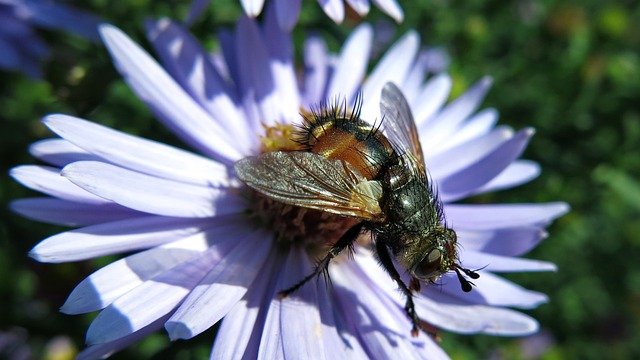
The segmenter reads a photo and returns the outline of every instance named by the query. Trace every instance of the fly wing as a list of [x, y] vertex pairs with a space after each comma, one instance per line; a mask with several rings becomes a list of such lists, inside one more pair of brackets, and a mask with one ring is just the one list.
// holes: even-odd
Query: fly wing
[[425, 164], [417, 130], [411, 110], [404, 96], [400, 90], [395, 84], [389, 82], [384, 85], [382, 91], [380, 105], [381, 113], [383, 120], [383, 124], [387, 137], [399, 153], [409, 153], [415, 160], [417, 166], [423, 175], [425, 172]]
[[257, 156], [245, 158], [237, 162], [234, 167], [239, 178], [250, 187], [261, 194], [276, 201], [296, 206], [320, 210], [340, 215], [359, 218], [367, 220], [380, 220], [382, 213], [379, 204], [379, 200], [382, 195], [381, 185], [376, 181], [369, 181], [349, 164], [341, 160], [329, 159], [317, 154], [308, 152], [271, 152]]

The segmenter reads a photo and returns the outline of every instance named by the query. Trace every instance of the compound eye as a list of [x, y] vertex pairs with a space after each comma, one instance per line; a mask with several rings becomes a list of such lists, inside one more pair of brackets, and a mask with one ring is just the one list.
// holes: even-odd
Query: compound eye
[[429, 253], [413, 270], [415, 276], [419, 279], [424, 281], [429, 280], [440, 275], [441, 255], [441, 251], [437, 249], [432, 249]]

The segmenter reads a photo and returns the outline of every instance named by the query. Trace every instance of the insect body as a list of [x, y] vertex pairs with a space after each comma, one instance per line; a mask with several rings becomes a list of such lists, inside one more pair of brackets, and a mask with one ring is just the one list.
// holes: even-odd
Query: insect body
[[[477, 279], [478, 274], [457, 264], [456, 233], [445, 224], [441, 204], [427, 176], [417, 132], [409, 106], [399, 89], [390, 82], [383, 87], [380, 105], [386, 132], [386, 136], [378, 129], [359, 119], [358, 105], [350, 117], [344, 112], [323, 110], [307, 123], [297, 139], [303, 149], [299, 151], [277, 151], [243, 159], [234, 165], [240, 179], [250, 187], [267, 198], [290, 205], [318, 210], [361, 220], [338, 239], [312, 273], [290, 288], [282, 291], [281, 296], [287, 296], [327, 269], [329, 262], [345, 248], [351, 245], [364, 228], [374, 235], [377, 258], [408, 299], [404, 309], [413, 323], [412, 335], [417, 336], [421, 322], [414, 309], [413, 292], [419, 290], [421, 282], [428, 283], [436, 281], [441, 275], [449, 271], [455, 271], [464, 291], [471, 291], [471, 284], [460, 272]], [[408, 272], [411, 279], [409, 285], [404, 283], [393, 263], [393, 259]]]

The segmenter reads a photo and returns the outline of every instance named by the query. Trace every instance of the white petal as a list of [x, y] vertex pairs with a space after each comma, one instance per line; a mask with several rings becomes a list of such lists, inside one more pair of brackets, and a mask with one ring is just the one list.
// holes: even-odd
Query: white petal
[[318, 0], [318, 2], [324, 11], [334, 22], [338, 24], [342, 23], [345, 14], [345, 10], [343, 0]]
[[11, 210], [27, 218], [38, 221], [55, 224], [74, 227], [79, 226], [84, 226], [142, 216], [143, 214], [138, 212], [113, 203], [97, 204], [81, 203], [46, 197], [40, 198], [28, 198], [16, 200], [10, 203]]
[[94, 344], [112, 341], [128, 335], [150, 324], [159, 318], [169, 313], [188, 295], [191, 290], [211, 269], [226, 253], [239, 244], [231, 242], [225, 242], [216, 247], [213, 247], [203, 254], [190, 261], [181, 264], [145, 282], [119, 298], [97, 315], [87, 332], [87, 343]]
[[[199, 220], [182, 220], [184, 229], [181, 234], [177, 228], [174, 232], [176, 236], [171, 242], [134, 254], [110, 264], [97, 271], [85, 279], [74, 289], [61, 309], [64, 313], [75, 314], [99, 310], [109, 305], [115, 300], [129, 291], [167, 270], [192, 259], [208, 250], [213, 245], [227, 241], [235, 241], [237, 235], [246, 224], [244, 217], [217, 217], [213, 219]], [[165, 233], [148, 229], [145, 235], [151, 237], [155, 235], [166, 236]], [[165, 222], [173, 219], [163, 218]], [[107, 238], [118, 238], [112, 235]], [[148, 238], [142, 241], [149, 242]], [[141, 220], [140, 225], [145, 224]], [[133, 237], [134, 239], [142, 236]]]
[[447, 141], [438, 145], [437, 151], [441, 152], [482, 136], [490, 132], [496, 124], [498, 120], [498, 112], [494, 109], [488, 108], [490, 109], [484, 109], [475, 114], [463, 123]]
[[390, 48], [376, 66], [364, 83], [362, 88], [364, 103], [362, 109], [361, 117], [367, 121], [372, 122], [377, 119], [380, 119], [379, 104], [383, 86], [388, 82], [393, 82], [397, 85], [401, 85], [406, 77], [415, 61], [419, 46], [420, 38], [416, 31], [409, 31]]
[[264, 0], [241, 0], [242, 7], [244, 8], [245, 13], [249, 16], [253, 17], [257, 17], [261, 12], [263, 8], [264, 4]]
[[124, 133], [82, 119], [64, 115], [52, 115], [44, 118], [44, 124], [57, 134], [79, 147], [101, 158], [118, 165], [135, 171], [168, 179], [206, 186], [226, 185], [227, 172], [224, 166], [205, 158], [183, 150], [160, 143]]
[[239, 196], [225, 188], [220, 189], [177, 182], [143, 174], [105, 163], [87, 161], [73, 163], [65, 167], [62, 171], [62, 175], [80, 187], [94, 194], [129, 208], [157, 215], [184, 217], [208, 217], [241, 211], [245, 207], [244, 202]]
[[114, 254], [157, 246], [164, 243], [180, 239], [200, 231], [207, 226], [207, 219], [192, 219], [147, 216], [136, 218], [100, 224], [61, 233], [48, 238], [44, 240], [31, 250], [30, 255], [39, 261], [50, 262], [63, 262], [83, 260], [110, 254]]
[[370, 53], [373, 35], [373, 31], [370, 25], [366, 24], [362, 24], [353, 31], [343, 45], [340, 55], [328, 85], [327, 92], [325, 97], [327, 100], [344, 99], [349, 103], [354, 99], [357, 90], [361, 82], [365, 75]]
[[487, 230], [536, 225], [545, 225], [549, 223], [554, 219], [566, 213], [569, 209], [568, 204], [561, 202], [553, 203], [515, 204], [496, 204], [478, 205], [446, 204], [444, 210], [449, 222], [462, 229], [471, 230]]
[[395, 0], [372, 0], [373, 3], [384, 12], [395, 20], [396, 22], [401, 23], [403, 20], [404, 16], [402, 8], [398, 4]]
[[419, 296], [415, 298], [417, 310], [426, 321], [440, 328], [450, 331], [465, 334], [481, 333], [485, 334], [509, 336], [519, 336], [528, 335], [534, 333], [538, 330], [538, 323], [532, 318], [526, 315], [513, 310], [497, 308], [480, 305], [462, 305], [447, 303], [441, 300], [435, 301], [427, 297]]
[[[425, 83], [420, 93], [412, 103], [412, 107], [415, 119], [421, 138], [424, 132], [429, 130], [423, 125], [433, 118], [434, 114], [444, 105], [450, 93], [452, 85], [452, 79], [448, 74], [444, 73], [433, 77]], [[425, 150], [431, 148], [431, 143], [421, 140], [422, 145]], [[429, 154], [430, 150], [425, 152]]]
[[243, 156], [233, 145], [234, 140], [223, 137], [224, 130], [216, 124], [196, 101], [189, 96], [166, 72], [163, 68], [139, 46], [118, 29], [109, 25], [101, 25], [101, 33], [105, 43], [113, 58], [115, 64], [127, 82], [138, 95], [164, 124], [187, 143], [202, 152], [222, 162], [230, 164]]
[[211, 270], [191, 292], [165, 325], [171, 339], [187, 339], [197, 335], [211, 327], [229, 312], [245, 294], [270, 253], [271, 241], [269, 235], [263, 231], [255, 231], [251, 233], [246, 233], [236, 237], [242, 240], [242, 245], [229, 252]]
[[78, 161], [95, 160], [102, 160], [94, 155], [87, 152], [65, 140], [55, 138], [57, 139], [46, 139], [38, 141], [32, 144], [29, 149], [30, 154], [42, 161], [59, 167], [63, 167], [72, 162]]
[[357, 13], [362, 17], [366, 16], [368, 13], [370, 9], [370, 5], [368, 0], [346, 0], [346, 3]]
[[64, 200], [89, 204], [105, 204], [109, 202], [86, 191], [78, 187], [60, 175], [60, 169], [46, 166], [26, 165], [16, 167], [10, 170], [10, 175], [17, 181], [29, 188]]

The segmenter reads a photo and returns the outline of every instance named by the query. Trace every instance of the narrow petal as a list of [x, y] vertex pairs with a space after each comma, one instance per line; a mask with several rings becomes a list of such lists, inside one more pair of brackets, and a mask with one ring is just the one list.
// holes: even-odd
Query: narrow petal
[[361, 24], [351, 34], [345, 42], [328, 85], [327, 92], [325, 98], [330, 101], [336, 99], [345, 99], [349, 104], [354, 99], [359, 86], [365, 74], [368, 63], [373, 37], [373, 31], [370, 25], [366, 24]]
[[199, 104], [175, 82], [155, 60], [117, 28], [109, 25], [102, 25], [101, 34], [117, 68], [131, 87], [165, 125], [188, 144], [194, 147], [205, 154], [225, 163], [231, 164], [242, 156], [233, 145], [233, 139], [224, 138], [224, 129], [216, 124]]
[[230, 251], [239, 244], [231, 242], [225, 242], [216, 247], [213, 247], [203, 254], [188, 262], [183, 263], [147, 281], [119, 298], [97, 315], [87, 331], [87, 343], [94, 344], [112, 341], [131, 334], [152, 323], [160, 317], [171, 312], [189, 293], [194, 286]]
[[275, 283], [280, 271], [284, 255], [273, 247], [262, 268], [244, 296], [230, 311], [225, 317], [217, 334], [211, 358], [220, 360], [250, 358], [257, 358], [260, 337], [262, 336], [262, 330], [269, 304], [273, 301], [273, 295], [275, 291]]
[[438, 302], [426, 297], [420, 296], [415, 299], [417, 309], [421, 315], [427, 322], [445, 330], [465, 334], [480, 333], [484, 334], [508, 336], [522, 336], [534, 333], [539, 329], [538, 323], [533, 318], [513, 310], [497, 308], [487, 306], [450, 303], [443, 300], [446, 295], [441, 294]]
[[519, 256], [525, 254], [536, 246], [549, 235], [542, 227], [536, 226], [525, 226], [521, 227], [490, 230], [474, 230], [470, 231], [457, 229], [458, 240], [461, 246], [467, 250], [480, 251], [486, 253], [507, 256]]
[[[294, 61], [294, 49], [290, 33], [286, 32], [278, 23], [274, 8], [269, 8], [265, 16], [264, 27], [264, 35], [265, 39], [269, 45], [267, 48], [269, 52], [270, 64], [275, 86], [274, 91], [278, 101], [278, 111], [280, 119], [286, 123], [290, 123], [296, 119], [300, 118], [299, 112], [300, 108], [300, 92]], [[286, 1], [290, 11], [295, 11], [291, 7], [295, 6], [296, 1]]]
[[473, 192], [493, 179], [517, 158], [521, 155], [534, 132], [533, 129], [528, 128], [518, 132], [513, 137], [473, 164], [457, 172], [439, 180], [439, 189], [441, 192], [441, 200], [447, 202], [457, 200]]
[[251, 136], [247, 124], [239, 107], [235, 88], [224, 79], [212, 62], [209, 53], [205, 51], [194, 37], [180, 25], [165, 18], [155, 21], [146, 21], [147, 33], [152, 44], [167, 69], [173, 77], [209, 114], [212, 120], [225, 131], [225, 136], [229, 136], [234, 139], [242, 140], [233, 144], [244, 154], [250, 154], [257, 139]]
[[419, 46], [420, 38], [416, 31], [409, 31], [389, 49], [378, 63], [364, 83], [362, 89], [364, 99], [366, 99], [362, 109], [362, 118], [370, 122], [380, 118], [379, 105], [383, 86], [388, 82], [393, 82], [398, 85], [401, 85], [415, 62]]
[[224, 166], [205, 158], [183, 150], [150, 140], [131, 135], [91, 122], [82, 119], [64, 115], [50, 115], [44, 119], [44, 124], [54, 132], [75, 145], [107, 161], [132, 170], [161, 178], [205, 186], [214, 186], [227, 185], [226, 179], [228, 174]]
[[489, 182], [476, 190], [473, 194], [480, 194], [505, 189], [512, 188], [530, 181], [538, 177], [541, 171], [540, 167], [536, 162], [525, 160], [516, 160]]
[[201, 231], [209, 225], [206, 219], [172, 218], [153, 216], [144, 216], [135, 218], [94, 225], [61, 233], [50, 237], [42, 241], [31, 250], [30, 256], [41, 262], [65, 262], [83, 260], [101, 256], [148, 248], [186, 237]]
[[448, 105], [428, 122], [418, 129], [423, 136], [423, 142], [433, 145], [436, 145], [449, 138], [463, 121], [469, 117], [478, 107], [488, 91], [492, 83], [491, 77], [484, 77], [462, 95]]
[[126, 348], [136, 342], [143, 339], [162, 328], [163, 324], [169, 316], [168, 314], [162, 317], [161, 317], [149, 325], [129, 335], [114, 341], [90, 346], [78, 353], [76, 360], [94, 360], [106, 358], [116, 352]]
[[77, 202], [97, 205], [109, 203], [108, 201], [92, 194], [78, 187], [60, 175], [60, 169], [46, 166], [28, 165], [16, 167], [10, 170], [10, 176], [23, 185], [29, 188], [57, 198], [73, 202]]
[[30, 154], [36, 158], [46, 163], [59, 167], [63, 167], [72, 162], [78, 161], [97, 160], [101, 160], [98, 156], [93, 155], [63, 139], [45, 139], [33, 143], [29, 148]]
[[[244, 218], [236, 217], [217, 217], [213, 219], [207, 219], [207, 229], [193, 220], [184, 221], [184, 235], [175, 231], [176, 235], [174, 240], [165, 244], [131, 255], [110, 264], [95, 272], [81, 282], [72, 292], [60, 310], [68, 314], [77, 314], [99, 310], [109, 305], [118, 298], [145, 282], [180, 264], [191, 260], [207, 251], [210, 247], [226, 241], [234, 241], [243, 226], [247, 226]], [[190, 227], [203, 227], [202, 231], [189, 235]], [[159, 231], [146, 231], [149, 236], [159, 233]], [[108, 238], [117, 237], [111, 234]], [[165, 234], [160, 232], [160, 237]]]
[[516, 204], [487, 204], [489, 205], [445, 204], [444, 209], [448, 221], [456, 227], [466, 230], [488, 230], [537, 225], [546, 225], [556, 218], [568, 212], [569, 207], [566, 203], [560, 202], [552, 203]]
[[430, 174], [435, 179], [443, 179], [453, 174], [461, 171], [473, 165], [489, 155], [506, 142], [514, 137], [514, 131], [507, 127], [498, 127], [490, 133], [467, 142], [451, 149], [441, 152], [436, 155], [429, 158], [427, 163]]
[[[420, 93], [412, 103], [411, 102], [414, 117], [416, 124], [422, 135], [424, 131], [428, 131], [429, 130], [422, 125], [428, 122], [445, 103], [449, 96], [452, 85], [452, 79], [448, 74], [444, 73], [435, 76], [428, 80], [424, 85]], [[422, 141], [423, 147], [428, 148], [432, 146], [428, 141]]]
[[[282, 328], [282, 337], [289, 340], [284, 342], [283, 347], [285, 358], [300, 359], [326, 358], [322, 331], [322, 323], [318, 306], [318, 296], [315, 284], [309, 283], [295, 293], [280, 301], [281, 306], [280, 313], [280, 320]], [[289, 286], [291, 278], [299, 279], [300, 274], [306, 274], [312, 272], [312, 265], [303, 249], [299, 248], [289, 252], [289, 256], [284, 265], [281, 286]]]
[[63, 169], [62, 175], [80, 187], [94, 194], [129, 208], [157, 215], [184, 217], [207, 217], [238, 212], [245, 208], [244, 201], [237, 195], [225, 188], [218, 189], [209, 187], [193, 185], [159, 178], [136, 172], [105, 163], [88, 161], [72, 163]]
[[475, 269], [482, 268], [483, 270], [495, 272], [513, 272], [536, 271], [556, 271], [557, 269], [556, 265], [550, 262], [514, 257], [509, 257], [498, 255], [494, 255], [461, 248], [459, 251], [459, 256], [464, 262], [464, 266], [470, 268]]
[[276, 83], [272, 73], [271, 64], [265, 38], [261, 33], [256, 22], [243, 16], [236, 24], [236, 42], [241, 45], [236, 46], [236, 58], [238, 62], [238, 69], [240, 93], [244, 95], [243, 102], [255, 133], [262, 132], [262, 123], [272, 124], [278, 121], [283, 120], [281, 116], [281, 109], [276, 90]]
[[460, 284], [456, 276], [452, 272], [443, 275], [440, 281], [441, 286], [426, 286], [422, 291], [423, 295], [428, 296], [437, 301], [441, 301], [437, 294], [440, 293], [448, 294], [468, 304], [487, 305], [505, 307], [513, 307], [525, 309], [532, 309], [548, 301], [548, 297], [544, 294], [526, 289], [512, 282], [486, 271], [479, 271], [480, 277], [473, 280], [474, 286], [471, 292], [464, 292], [461, 288]]
[[304, 83], [304, 101], [303, 106], [308, 109], [311, 105], [316, 106], [321, 103], [326, 89], [329, 70], [329, 60], [327, 47], [325, 42], [320, 36], [312, 35], [304, 42], [304, 61], [305, 69], [304, 73], [305, 78]]
[[369, 13], [370, 9], [370, 5], [368, 0], [346, 0], [346, 3], [357, 13], [362, 17], [366, 16]]
[[264, 4], [264, 0], [242, 0], [240, 1], [245, 12], [248, 16], [253, 17], [257, 17], [262, 11]]
[[395, 0], [372, 0], [373, 3], [380, 9], [395, 20], [395, 21], [399, 23], [403, 22], [404, 14], [402, 9]]
[[215, 324], [231, 310], [244, 295], [263, 265], [266, 258], [270, 253], [269, 249], [271, 245], [269, 235], [262, 231], [254, 231], [250, 233], [239, 234], [235, 239], [241, 239], [243, 244], [228, 253], [211, 270], [191, 292], [165, 325], [171, 339], [188, 339], [199, 334]]
[[481, 110], [465, 121], [445, 143], [440, 143], [437, 147], [433, 149], [442, 152], [451, 148], [456, 147], [466, 142], [471, 141], [488, 133], [493, 130], [498, 120], [499, 113], [494, 109], [489, 108]]
[[10, 205], [11, 210], [25, 217], [36, 221], [54, 224], [74, 227], [79, 226], [85, 226], [135, 217], [144, 215], [138, 212], [113, 203], [99, 204], [93, 204], [72, 202], [64, 200], [46, 197], [41, 198], [26, 198], [13, 201]]
[[300, 14], [301, 4], [301, 0], [276, 0], [274, 5], [277, 17], [277, 20], [279, 27], [288, 32], [291, 31], [297, 22]]
[[318, 0], [319, 4], [324, 11], [335, 23], [340, 24], [344, 19], [345, 14], [345, 10], [343, 0]]
[[197, 17], [199, 17], [210, 2], [210, 0], [193, 0], [187, 17], [185, 21], [185, 23], [189, 25], [193, 23]]
[[259, 346], [257, 360], [284, 359], [284, 340], [282, 336], [282, 325], [280, 319], [281, 318], [280, 313], [281, 309], [280, 302], [273, 300], [267, 305], [266, 304], [267, 312], [266, 317], [262, 331], [262, 336], [259, 342]]

